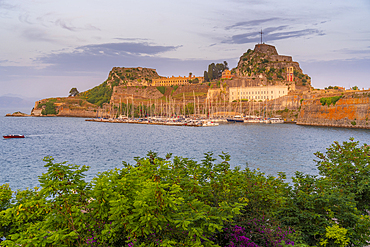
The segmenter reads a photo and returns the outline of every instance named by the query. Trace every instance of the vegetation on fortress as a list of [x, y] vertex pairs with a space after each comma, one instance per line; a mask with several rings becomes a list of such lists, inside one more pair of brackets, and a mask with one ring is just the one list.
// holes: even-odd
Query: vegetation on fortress
[[202, 162], [180, 157], [173, 157], [169, 153], [164, 159], [151, 152], [145, 157], [135, 159], [137, 164], [131, 165], [123, 161], [123, 167], [97, 174], [90, 182], [86, 182], [84, 173], [90, 168], [64, 163], [55, 163], [52, 157], [45, 157], [47, 171], [39, 179], [41, 187], [13, 192], [6, 183], [0, 187], [0, 236], [7, 238], [0, 245], [5, 246], [203, 246], [270, 246], [365, 246], [370, 239], [370, 220], [368, 214], [370, 207], [370, 167], [369, 146], [351, 140], [340, 144], [336, 142], [329, 147], [325, 153], [316, 153], [319, 176], [308, 175], [297, 172], [290, 183], [286, 182], [284, 173], [279, 173], [278, 177], [269, 176], [257, 170], [232, 168], [229, 163], [230, 157], [226, 154], [220, 155], [222, 162], [217, 162], [211, 153], [206, 153]]
[[48, 99], [48, 100], [40, 104], [38, 104], [37, 108], [40, 109], [42, 109], [42, 115], [56, 115], [58, 112], [54, 104], [57, 100], [58, 99], [53, 98], [52, 99]]
[[310, 77], [304, 74], [300, 68], [297, 62], [289, 61], [290, 60], [285, 61], [282, 59], [273, 59], [279, 56], [277, 52], [274, 47], [269, 50], [265, 52], [264, 51], [254, 50], [249, 49], [241, 56], [237, 67], [232, 70], [233, 74], [239, 73], [239, 75], [251, 77], [256, 77], [261, 74], [266, 77], [270, 84], [274, 84], [277, 82], [285, 82], [287, 78], [286, 77], [286, 70], [288, 66], [294, 67], [294, 76], [295, 84], [305, 86], [310, 84]]
[[138, 83], [151, 82], [155, 78], [161, 78], [154, 69], [142, 68], [134, 68], [114, 67], [110, 72], [107, 80], [101, 84], [91, 89], [84, 92], [78, 94], [79, 97], [87, 101], [100, 107], [105, 103], [109, 103], [112, 95], [114, 86], [122, 85], [126, 85], [130, 82], [140, 82]]
[[117, 67], [113, 67], [113, 68], [110, 72], [107, 81], [107, 83], [111, 85], [111, 86], [126, 85], [130, 82], [137, 82], [142, 83], [146, 82], [148, 83], [152, 82], [152, 78], [153, 79], [161, 78], [160, 77], [154, 69], [144, 68], [138, 67], [140, 68], [131, 68]]
[[91, 89], [81, 93], [79, 95], [80, 98], [84, 99], [88, 102], [96, 105], [101, 107], [104, 103], [108, 103], [109, 102], [112, 95], [113, 89], [113, 87], [106, 82], [108, 81], [106, 81], [101, 84]]

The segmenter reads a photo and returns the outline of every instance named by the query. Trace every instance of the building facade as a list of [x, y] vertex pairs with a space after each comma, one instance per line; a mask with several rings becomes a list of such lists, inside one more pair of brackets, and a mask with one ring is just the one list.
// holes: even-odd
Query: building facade
[[198, 79], [198, 83], [202, 83], [204, 80], [204, 78], [202, 77], [198, 77], [190, 75], [187, 77], [180, 77], [182, 76], [177, 77], [171, 76], [173, 77], [166, 77], [152, 80], [152, 86], [164, 86], [183, 85], [187, 85], [191, 82], [189, 81], [192, 80]]
[[262, 101], [274, 99], [287, 95], [289, 90], [288, 86], [278, 85], [280, 86], [266, 86], [244, 87], [230, 87], [229, 90], [229, 102], [231, 102], [241, 100], [245, 100], [252, 101], [250, 100], [258, 101]]
[[224, 79], [228, 79], [232, 78], [231, 71], [227, 69], [222, 72], [222, 77], [220, 78]]

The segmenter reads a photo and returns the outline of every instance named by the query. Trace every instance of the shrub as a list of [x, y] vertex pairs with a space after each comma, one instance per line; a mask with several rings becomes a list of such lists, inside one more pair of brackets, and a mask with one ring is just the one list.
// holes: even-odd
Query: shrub
[[333, 97], [325, 97], [320, 99], [320, 103], [324, 106], [325, 105], [330, 106], [331, 104], [335, 105], [335, 104], [338, 100], [342, 98], [342, 96], [335, 96]]
[[55, 163], [51, 157], [45, 157], [47, 171], [39, 178], [40, 188], [29, 189], [17, 191], [13, 197], [8, 185], [0, 186], [0, 235], [6, 238], [1, 246], [184, 246], [248, 246], [252, 247], [263, 246], [281, 247], [294, 246], [365, 246], [370, 239], [370, 219], [367, 213], [370, 205], [370, 159], [369, 155], [370, 147], [365, 144], [361, 146], [351, 138], [351, 142], [335, 143], [330, 146], [325, 154], [319, 152], [315, 154], [318, 158], [317, 165], [321, 176], [305, 175], [297, 171], [290, 184], [284, 182], [286, 175], [280, 172], [276, 178], [255, 170], [234, 168], [229, 165], [230, 156], [224, 153], [220, 155], [221, 161], [216, 163], [212, 153], [206, 153], [203, 160], [199, 162], [169, 154], [164, 158], [158, 157], [156, 153], [150, 152], [143, 158], [136, 157], [134, 166], [123, 161], [123, 167], [98, 174], [88, 183], [83, 180], [88, 167], [62, 163]]
[[163, 94], [165, 94], [166, 89], [167, 88], [163, 86], [159, 86], [157, 87], [158, 91], [159, 91]]
[[51, 100], [44, 103], [38, 105], [38, 108], [40, 108], [44, 106], [46, 107], [42, 110], [41, 114], [44, 115], [56, 115], [58, 113], [54, 104]]
[[104, 103], [109, 103], [112, 93], [112, 87], [105, 82], [101, 84], [100, 85], [93, 88], [80, 94], [81, 98], [85, 99], [90, 103], [97, 105], [101, 107]]

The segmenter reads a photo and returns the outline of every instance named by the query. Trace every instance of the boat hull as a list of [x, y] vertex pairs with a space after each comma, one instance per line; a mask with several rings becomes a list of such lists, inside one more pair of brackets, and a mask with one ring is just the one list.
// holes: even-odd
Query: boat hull
[[244, 120], [242, 119], [227, 119], [227, 122], [235, 122], [233, 123], [238, 122], [244, 122]]
[[24, 135], [6, 135], [2, 137], [6, 139], [20, 138], [24, 138]]

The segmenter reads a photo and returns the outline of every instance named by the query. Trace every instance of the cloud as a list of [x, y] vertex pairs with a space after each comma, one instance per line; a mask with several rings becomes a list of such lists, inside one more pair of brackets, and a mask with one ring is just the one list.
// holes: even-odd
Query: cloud
[[370, 46], [369, 46], [365, 48], [360, 50], [349, 49], [345, 48], [344, 49], [334, 50], [334, 52], [338, 52], [346, 54], [356, 55], [360, 54], [362, 55], [366, 54], [370, 54]]
[[18, 18], [19, 20], [20, 21], [24, 23], [30, 24], [34, 24], [34, 23], [30, 21], [29, 13], [22, 13], [24, 14], [20, 14]]
[[56, 40], [51, 38], [49, 34], [42, 30], [37, 28], [27, 28], [22, 32], [22, 36], [28, 40], [30, 41], [41, 42], [39, 41], [45, 42], [49, 42], [54, 43], [59, 41]]
[[4, 9], [6, 9], [10, 10], [15, 8], [15, 5], [8, 4], [5, 0], [0, 0], [0, 11]]
[[98, 55], [102, 53], [112, 55], [122, 55], [133, 54], [140, 55], [138, 54], [149, 55], [153, 55], [169, 51], [175, 50], [182, 46], [158, 46], [150, 45], [145, 42], [140, 43], [132, 42], [123, 42], [121, 43], [109, 43], [93, 45], [82, 46], [77, 48], [78, 50], [82, 50], [82, 52], [86, 52], [92, 54]]
[[[46, 73], [67, 74], [92, 73], [101, 72], [107, 73], [112, 67], [139, 67], [137, 66], [154, 68], [163, 67], [174, 68], [174, 64], [181, 64], [182, 60], [158, 57], [158, 54], [169, 51], [176, 50], [179, 46], [165, 46], [151, 45], [145, 42], [140, 43], [134, 42], [124, 42], [120, 43], [110, 43], [89, 45], [77, 47], [73, 52], [65, 52], [55, 53], [40, 57], [34, 60], [35, 62], [47, 65], [45, 69]], [[186, 62], [189, 66], [192, 62]], [[194, 64], [199, 63], [196, 60]], [[199, 62], [203, 64], [203, 60]], [[207, 67], [206, 63], [203, 67]], [[169, 72], [169, 68], [165, 70]]]
[[[324, 35], [324, 33], [317, 29], [307, 29], [292, 31], [282, 31], [289, 27], [285, 25], [286, 26], [282, 26], [267, 28], [263, 30], [263, 41], [267, 41], [269, 42], [277, 40], [293, 38], [309, 36], [314, 35]], [[240, 44], [251, 43], [255, 43], [260, 41], [260, 32], [251, 32], [235, 35], [230, 38], [226, 40], [222, 41], [222, 43]]]
[[240, 22], [238, 22], [230, 26], [225, 27], [226, 30], [235, 29], [233, 28], [238, 28], [243, 27], [241, 28], [246, 28], [251, 29], [249, 28], [254, 28], [257, 26], [258, 26], [263, 23], [282, 20], [284, 19], [280, 18], [274, 17], [276, 18], [271, 18], [265, 19], [255, 20]]
[[86, 24], [82, 27], [83, 26], [77, 26], [73, 25], [72, 20], [65, 19], [59, 18], [55, 20], [56, 13], [50, 12], [35, 18], [31, 18], [33, 17], [27, 12], [20, 14], [18, 18], [21, 22], [32, 25], [36, 24], [45, 27], [49, 27], [49, 28], [53, 25], [60, 27], [69, 31], [75, 32], [78, 31], [100, 31], [101, 29], [92, 25], [93, 24]]
[[88, 30], [96, 30], [100, 31], [100, 29], [90, 24], [85, 25], [85, 27], [76, 27], [74, 26], [70, 23], [67, 24], [65, 20], [61, 19], [59, 19], [55, 21], [55, 23], [56, 25], [62, 27], [64, 29], [75, 32], [75, 31]]

